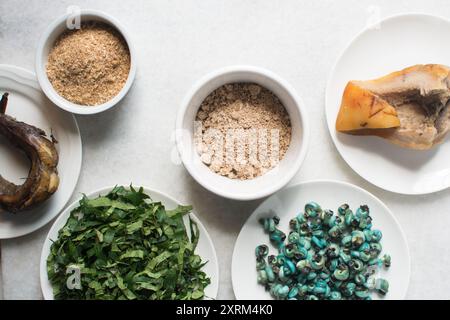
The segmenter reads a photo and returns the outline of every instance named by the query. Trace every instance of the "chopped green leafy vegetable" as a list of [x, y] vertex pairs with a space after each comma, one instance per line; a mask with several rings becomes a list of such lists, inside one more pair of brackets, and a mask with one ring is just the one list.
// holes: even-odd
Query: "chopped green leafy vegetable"
[[[144, 193], [143, 188], [136, 189], [118, 186], [105, 196], [100, 196], [94, 199], [82, 198], [78, 207], [73, 210], [64, 227], [60, 230], [58, 239], [52, 244], [47, 261], [48, 277], [53, 287], [55, 299], [188, 299], [204, 299], [204, 288], [211, 283], [209, 277], [201, 270], [205, 263], [195, 252], [199, 237], [199, 231], [195, 222], [189, 216], [189, 229], [183, 223], [183, 217], [192, 210], [192, 206], [179, 206], [173, 210], [166, 210], [161, 202], [152, 202], [149, 196]], [[79, 270], [79, 279], [74, 278], [77, 274], [70, 271]]]

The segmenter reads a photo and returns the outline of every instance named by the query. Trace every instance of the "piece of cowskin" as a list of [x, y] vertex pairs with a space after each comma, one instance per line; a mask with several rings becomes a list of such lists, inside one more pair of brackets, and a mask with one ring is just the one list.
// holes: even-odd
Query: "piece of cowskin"
[[426, 65], [416, 65], [374, 80], [364, 81], [350, 81], [344, 92], [341, 105], [336, 122], [336, 131], [357, 135], [375, 135], [386, 139], [395, 144], [408, 148], [422, 150], [429, 149], [443, 141], [450, 129], [450, 68], [443, 65], [430, 64]]

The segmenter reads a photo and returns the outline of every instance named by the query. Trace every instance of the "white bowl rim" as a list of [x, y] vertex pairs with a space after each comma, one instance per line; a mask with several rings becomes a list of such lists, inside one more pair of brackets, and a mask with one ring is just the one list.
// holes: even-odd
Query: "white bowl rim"
[[187, 154], [182, 154], [182, 147], [183, 143], [181, 135], [177, 134], [175, 139], [177, 147], [178, 153], [186, 169], [193, 178], [202, 186], [206, 189], [222, 197], [235, 200], [248, 201], [262, 198], [271, 195], [282, 188], [291, 181], [293, 177], [297, 174], [306, 157], [309, 145], [310, 135], [309, 120], [306, 107], [303, 101], [291, 85], [276, 74], [271, 71], [260, 67], [249, 65], [233, 65], [220, 68], [207, 74], [201, 78], [193, 85], [184, 98], [182, 105], [178, 112], [176, 120], [176, 132], [182, 130], [183, 120], [190, 103], [195, 94], [206, 84], [210, 81], [220, 76], [231, 73], [240, 72], [247, 72], [261, 75], [277, 83], [286, 90], [294, 101], [301, 117], [302, 136], [300, 152], [288, 173], [279, 179], [270, 187], [250, 195], [242, 195], [227, 191], [223, 189], [213, 187], [199, 175], [193, 167], [190, 161], [186, 160]]
[[348, 51], [352, 45], [358, 41], [363, 35], [375, 25], [400, 18], [409, 17], [421, 17], [434, 18], [442, 21], [446, 23], [450, 23], [450, 19], [439, 15], [415, 11], [410, 11], [408, 12], [398, 13], [381, 18], [373, 24], [365, 27], [356, 34], [344, 47], [336, 59], [328, 75], [325, 91], [325, 105], [324, 103], [326, 121], [329, 134], [340, 156], [352, 170], [365, 180], [379, 188], [396, 194], [409, 195], [423, 195], [435, 193], [447, 189], [448, 187], [443, 187], [431, 189], [427, 192], [419, 191], [404, 191], [389, 187], [390, 186], [383, 186], [369, 178], [363, 175], [361, 171], [354, 168], [344, 156], [343, 152], [336, 140], [336, 137], [331, 133], [335, 128], [329, 126], [329, 116], [327, 111], [326, 113], [327, 106], [329, 102], [327, 92], [331, 86], [332, 78], [336, 70], [339, 63], [343, 57]]
[[[288, 189], [302, 187], [306, 186], [310, 184], [321, 184], [326, 183], [353, 188], [365, 194], [376, 201], [379, 205], [385, 209], [393, 220], [397, 228], [400, 232], [400, 236], [406, 248], [406, 253], [408, 270], [406, 270], [408, 276], [408, 280], [407, 284], [405, 288], [405, 299], [410, 285], [411, 273], [411, 257], [410, 250], [407, 238], [405, 233], [400, 223], [395, 215], [385, 203], [376, 196], [370, 192], [356, 185], [349, 182], [330, 179], [313, 179], [315, 180], [310, 180], [299, 182], [289, 186], [288, 188], [283, 189], [283, 191]], [[235, 285], [233, 275], [233, 262], [235, 257], [237, 253], [237, 244], [238, 240], [241, 236], [242, 230], [247, 224], [255, 213], [256, 211], [270, 198], [266, 199], [257, 206], [249, 216], [244, 223], [241, 228], [235, 242], [232, 254], [231, 273], [231, 280], [233, 289], [233, 293], [236, 295], [234, 291]], [[239, 299], [238, 297], [235, 298]]]
[[[51, 241], [50, 237], [59, 222], [65, 218], [67, 223], [69, 216], [65, 217], [68, 214], [64, 214], [73, 206], [76, 206], [82, 198], [79, 196], [69, 205], [62, 211], [52, 224], [45, 238], [45, 241], [41, 251], [39, 266], [40, 280], [41, 291], [45, 300], [54, 300], [53, 294], [44, 289], [44, 283], [48, 282], [47, 268], [47, 257], [44, 252], [48, 242]], [[215, 264], [215, 272], [218, 278], [220, 276], [219, 271], [219, 261], [214, 243], [207, 229], [202, 222], [194, 212], [195, 208], [189, 213], [196, 221], [196, 223], [200, 225], [206, 232], [201, 236], [204, 237], [211, 247]], [[168, 199], [175, 203], [180, 204], [179, 201], [163, 192], [162, 192], [150, 187], [142, 186], [145, 192], [151, 192], [160, 196]], [[89, 197], [95, 195], [104, 194], [112, 190], [116, 186], [107, 186], [92, 191], [86, 194]], [[220, 285], [220, 279], [217, 279], [217, 286], [213, 298], [216, 299]]]
[[86, 115], [99, 113], [109, 109], [117, 105], [128, 92], [134, 81], [136, 73], [136, 52], [131, 40], [130, 34], [126, 30], [122, 24], [115, 18], [99, 10], [85, 9], [80, 9], [80, 16], [88, 15], [97, 17], [103, 19], [120, 33], [127, 44], [130, 54], [130, 68], [127, 81], [117, 95], [110, 100], [102, 104], [94, 106], [87, 106], [76, 104], [67, 100], [57, 93], [49, 81], [45, 71], [45, 67], [42, 62], [43, 60], [43, 52], [48, 40], [49, 35], [62, 23], [66, 20], [70, 13], [67, 13], [54, 20], [46, 29], [41, 36], [39, 40], [36, 52], [35, 61], [36, 76], [44, 94], [56, 105], [62, 109], [75, 114], [81, 114]]

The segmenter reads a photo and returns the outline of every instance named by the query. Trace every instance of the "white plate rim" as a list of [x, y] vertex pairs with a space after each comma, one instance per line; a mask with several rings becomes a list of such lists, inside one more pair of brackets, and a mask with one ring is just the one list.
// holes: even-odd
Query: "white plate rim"
[[335, 130], [334, 126], [330, 128], [330, 116], [327, 111], [329, 103], [328, 98], [328, 93], [331, 87], [332, 79], [340, 61], [350, 48], [356, 42], [368, 31], [375, 25], [396, 19], [406, 17], [422, 17], [438, 19], [446, 23], [450, 24], [450, 19], [438, 15], [420, 12], [411, 11], [387, 16], [388, 17], [383, 18], [371, 25], [367, 26], [357, 33], [341, 52], [333, 65], [328, 77], [325, 94], [325, 116], [329, 134], [333, 142], [341, 157], [354, 172], [367, 181], [377, 187], [390, 192], [406, 195], [423, 195], [430, 194], [445, 190], [450, 187], [450, 179], [448, 185], [443, 185], [424, 191], [418, 191], [410, 190], [406, 191], [382, 185], [372, 179], [365, 176], [361, 170], [355, 169], [344, 155], [341, 147], [337, 140], [336, 136], [331, 133]]
[[[76, 146], [79, 150], [74, 155], [78, 155], [74, 162], [76, 164], [74, 167], [73, 173], [74, 178], [69, 188], [70, 192], [67, 192], [65, 199], [63, 200], [60, 208], [56, 210], [54, 214], [50, 215], [35, 226], [28, 230], [16, 233], [13, 235], [0, 237], [0, 240], [17, 238], [34, 232], [42, 228], [54, 219], [64, 208], [72, 196], [78, 182], [81, 171], [82, 161], [82, 140], [78, 124], [75, 117], [69, 114], [69, 115], [73, 122], [74, 128], [76, 132]], [[28, 70], [18, 66], [6, 64], [0, 64], [0, 72], [2, 76], [22, 85], [30, 87], [38, 91], [51, 103], [45, 96], [40, 87], [35, 74]], [[60, 110], [55, 108], [59, 112], [65, 112]]]
[[[366, 190], [356, 185], [347, 182], [329, 179], [320, 179], [316, 180], [310, 180], [294, 184], [277, 192], [263, 201], [252, 213], [247, 219], [243, 225], [236, 240], [232, 254], [231, 273], [232, 286], [234, 295], [237, 300], [241, 300], [237, 289], [239, 286], [237, 283], [234, 275], [235, 271], [235, 264], [238, 247], [238, 243], [242, 235], [243, 228], [244, 228], [258, 211], [261, 206], [262, 206], [279, 192], [283, 192], [295, 188], [301, 188], [311, 184], [319, 184], [323, 183], [334, 184], [338, 186], [344, 186], [352, 188], [361, 192], [371, 198], [382, 207], [383, 207], [393, 220], [398, 230], [403, 243], [406, 248], [405, 254], [407, 258], [407, 283], [404, 289], [403, 299], [405, 299], [408, 291], [411, 275], [411, 260], [410, 251], [407, 238], [399, 222], [391, 210], [377, 197]], [[255, 276], [256, 278], [256, 271]]]
[[[70, 216], [70, 211], [77, 206], [82, 197], [80, 195], [74, 202], [67, 206], [54, 222], [45, 238], [41, 253], [39, 267], [39, 272], [41, 291], [45, 300], [54, 300], [52, 288], [49, 282], [46, 268], [47, 264], [46, 261], [50, 251], [51, 241], [50, 237], [53, 235], [57, 235], [60, 229], [56, 230], [61, 224], [61, 228]], [[202, 227], [205, 232], [201, 236], [205, 238], [209, 246], [211, 247], [214, 261], [208, 261], [214, 264], [214, 271], [216, 274], [216, 279], [211, 279], [211, 284], [214, 289], [213, 295], [207, 298], [217, 299], [220, 282], [219, 279], [219, 266], [216, 249], [212, 240], [207, 230], [199, 218], [194, 213], [195, 209], [189, 214], [199, 226], [199, 231]], [[166, 194], [149, 187], [143, 186], [144, 192], [149, 193], [168, 199], [177, 204], [181, 204], [181, 202]], [[102, 194], [102, 195], [112, 190], [116, 186], [110, 186], [94, 190], [86, 195], [88, 198]]]

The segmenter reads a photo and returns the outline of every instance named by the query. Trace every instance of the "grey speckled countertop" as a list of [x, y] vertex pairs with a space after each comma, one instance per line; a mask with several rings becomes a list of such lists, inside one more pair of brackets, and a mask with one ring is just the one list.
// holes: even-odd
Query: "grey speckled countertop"
[[[274, 1], [210, 0], [206, 1], [184, 0], [150, 0], [131, 1], [105, 0], [96, 1], [2, 0], [0, 4], [0, 63], [17, 65], [32, 70], [34, 66], [34, 51], [39, 37], [48, 24], [65, 12], [69, 5], [102, 10], [116, 17], [131, 31], [138, 56], [138, 72], [134, 86], [120, 106], [108, 112], [88, 117], [82, 116], [77, 117], [83, 139], [83, 166], [79, 182], [74, 195], [117, 183], [143, 184], [166, 193], [186, 203], [192, 203], [211, 235], [217, 250], [221, 268], [219, 298], [234, 298], [231, 286], [230, 273], [231, 255], [235, 239], [243, 223], [260, 201], [242, 203], [223, 199], [208, 192], [193, 181], [184, 168], [171, 162], [171, 154], [175, 151], [171, 136], [177, 110], [186, 92], [198, 78], [219, 67], [236, 64], [249, 64], [267, 68], [278, 74], [293, 85], [306, 102], [312, 127], [312, 139], [307, 159], [293, 182], [315, 179], [334, 179], [347, 181], [363, 187], [384, 201], [395, 213], [407, 235], [412, 257], [412, 275], [407, 298], [450, 298], [450, 278], [448, 274], [450, 233], [447, 228], [450, 223], [450, 190], [427, 196], [408, 197], [386, 192], [369, 184], [352, 171], [340, 157], [331, 141], [326, 127], [324, 111], [324, 96], [327, 77], [337, 56], [358, 31], [364, 27], [374, 11], [382, 17], [407, 11], [433, 13], [450, 18], [450, 3], [446, 0], [416, 0], [382, 1], [366, 0]], [[41, 299], [38, 266], [41, 247], [49, 225], [32, 234], [18, 239], [1, 241], [2, 290], [4, 299]]]

